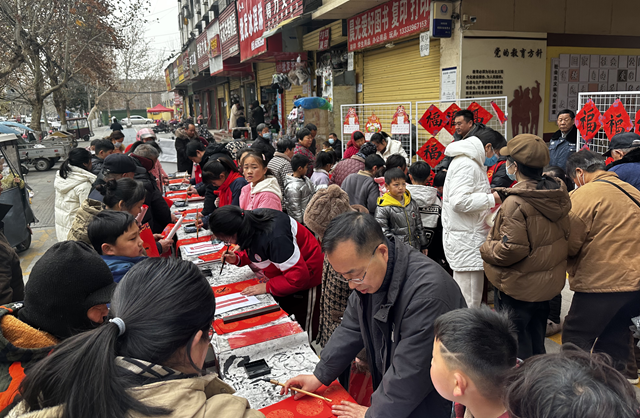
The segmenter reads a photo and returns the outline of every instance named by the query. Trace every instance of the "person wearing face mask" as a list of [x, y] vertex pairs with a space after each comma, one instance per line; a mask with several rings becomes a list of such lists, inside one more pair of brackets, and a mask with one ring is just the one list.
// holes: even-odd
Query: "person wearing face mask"
[[486, 219], [493, 207], [501, 202], [499, 195], [491, 191], [485, 168], [495, 164], [495, 154], [492, 141], [496, 138], [492, 136], [481, 139], [473, 137], [450, 143], [445, 150], [445, 155], [453, 158], [449, 167], [443, 189], [443, 202], [442, 215], [444, 251], [453, 273], [453, 277], [460, 287], [469, 307], [478, 307], [481, 301], [484, 281], [483, 265], [479, 248], [486, 239], [489, 229]]
[[545, 142], [535, 135], [524, 134], [514, 137], [499, 153], [507, 158], [506, 173], [509, 178], [517, 182], [512, 188], [496, 188], [503, 202], [495, 217], [494, 225], [480, 249], [486, 275], [495, 288], [494, 302], [497, 311], [511, 311], [510, 317], [517, 329], [518, 358], [525, 360], [533, 355], [546, 353], [544, 344], [550, 300], [564, 288], [566, 272], [571, 203], [566, 187], [559, 179], [543, 175], [543, 168], [549, 163], [549, 151]]
[[258, 136], [251, 145], [251, 148], [264, 155], [267, 163], [272, 159], [275, 153], [275, 149], [271, 143], [271, 134], [269, 126], [264, 123], [260, 123], [257, 127]]
[[338, 160], [342, 159], [342, 144], [336, 133], [330, 133], [328, 137], [328, 141], [330, 145], [336, 153], [338, 157]]
[[570, 342], [587, 351], [591, 350], [608, 354], [613, 360], [613, 366], [632, 382], [638, 383], [636, 361], [628, 361], [634, 358], [633, 346], [631, 342], [630, 319], [640, 314], [640, 278], [638, 263], [638, 247], [640, 243], [640, 192], [634, 187], [620, 180], [616, 173], [605, 170], [605, 158], [589, 150], [582, 150], [571, 155], [567, 160], [567, 173], [579, 188], [571, 193], [571, 202], [568, 270], [570, 287], [574, 294], [569, 312], [564, 321], [562, 342]]

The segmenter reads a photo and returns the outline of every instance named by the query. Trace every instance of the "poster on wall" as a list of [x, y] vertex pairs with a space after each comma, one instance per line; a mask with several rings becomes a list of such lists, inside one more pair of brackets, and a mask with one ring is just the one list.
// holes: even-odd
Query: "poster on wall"
[[343, 133], [349, 135], [356, 131], [360, 131], [359, 119], [357, 114], [354, 108], [349, 108], [347, 114], [343, 123]]
[[419, 121], [420, 126], [421, 126], [429, 133], [434, 136], [438, 134], [445, 124], [445, 116], [443, 112], [439, 108], [432, 104], [424, 113]]
[[208, 50], [209, 65], [210, 73], [212, 76], [223, 71], [223, 57], [221, 51], [219, 25], [219, 21], [215, 21], [207, 28]]
[[443, 68], [441, 71], [441, 101], [452, 101], [456, 100], [457, 71], [457, 67], [452, 67], [448, 68]]
[[379, 118], [375, 114], [373, 111], [371, 115], [368, 119], [365, 125], [365, 138], [368, 142], [373, 134], [382, 131], [382, 125]]
[[410, 123], [410, 119], [405, 110], [404, 106], [401, 105], [397, 107], [396, 111], [393, 116], [391, 124], [391, 135], [395, 135], [397, 134], [402, 135], [406, 135], [410, 134], [411, 125]]
[[521, 133], [531, 133], [541, 136], [544, 119], [543, 110], [543, 98], [545, 89], [546, 69], [546, 40], [521, 38], [517, 39], [483, 37], [481, 38], [464, 38], [463, 43], [461, 78], [461, 97], [474, 98], [504, 96], [508, 96], [508, 106], [504, 111], [509, 116], [510, 129], [507, 133], [508, 139]]
[[262, 37], [265, 27], [264, 23], [263, 4], [263, 0], [238, 0], [237, 4], [238, 22], [240, 38], [240, 47], [241, 61], [244, 61], [252, 57], [266, 52], [266, 40]]
[[440, 143], [435, 137], [431, 137], [430, 139], [424, 143], [417, 152], [417, 155], [425, 161], [431, 168], [435, 168], [438, 163], [444, 159], [445, 146]]

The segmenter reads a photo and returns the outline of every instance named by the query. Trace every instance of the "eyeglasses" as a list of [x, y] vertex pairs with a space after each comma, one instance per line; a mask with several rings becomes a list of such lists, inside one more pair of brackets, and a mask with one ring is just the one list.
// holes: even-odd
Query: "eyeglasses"
[[349, 283], [351, 282], [359, 284], [364, 282], [367, 273], [371, 263], [373, 260], [377, 250], [381, 244], [378, 244], [374, 249], [368, 264], [362, 277], [363, 278], [345, 279], [343, 275], [339, 275], [337, 278], [341, 281], [345, 283]]

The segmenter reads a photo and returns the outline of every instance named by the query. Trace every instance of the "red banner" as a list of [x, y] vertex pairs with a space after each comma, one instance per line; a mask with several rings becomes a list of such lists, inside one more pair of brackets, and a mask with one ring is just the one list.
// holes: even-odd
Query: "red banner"
[[601, 114], [591, 99], [590, 99], [576, 115], [576, 120], [575, 124], [581, 135], [587, 142], [593, 139], [602, 125], [601, 118]]
[[476, 102], [472, 102], [468, 108], [474, 115], [474, 123], [478, 123], [486, 125], [490, 119], [494, 116]]
[[444, 112], [445, 119], [445, 123], [444, 127], [452, 136], [455, 131], [454, 119], [454, 115], [462, 109], [455, 103], [452, 103]]
[[268, 418], [336, 418], [332, 411], [332, 406], [336, 405], [340, 405], [342, 401], [356, 403], [349, 393], [335, 380], [329, 387], [322, 386], [317, 390], [314, 393], [331, 400], [331, 403], [312, 397], [306, 396], [297, 401], [291, 395], [281, 401], [259, 410]]
[[615, 101], [604, 114], [602, 120], [605, 133], [610, 141], [617, 134], [627, 132], [633, 130], [633, 125], [627, 112], [622, 103], [618, 98]]
[[635, 115], [635, 122], [634, 120], [635, 127], [634, 132], [638, 134], [640, 134], [640, 110], [638, 110]]
[[204, 71], [205, 69], [209, 68], [208, 45], [207, 32], [206, 30], [196, 39], [196, 53], [198, 72]]
[[445, 148], [435, 137], [432, 137], [419, 149], [417, 153], [424, 161], [428, 163], [430, 167], [434, 168], [445, 156], [444, 154]]
[[285, 337], [288, 336], [304, 332], [298, 322], [288, 322], [286, 323], [274, 325], [256, 330], [249, 331], [242, 333], [236, 333], [228, 338], [229, 343], [231, 350]]
[[319, 32], [319, 43], [318, 50], [325, 50], [329, 48], [330, 32], [330, 27], [329, 27], [325, 29], [324, 29]]
[[265, 28], [266, 31], [273, 29], [278, 26], [281, 22], [301, 15], [303, 11], [303, 0], [287, 0], [283, 1], [279, 0], [264, 0]]
[[384, 43], [416, 33], [428, 31], [430, 23], [430, 0], [391, 0], [368, 11], [348, 19], [348, 50], [353, 51]]
[[258, 280], [255, 278], [251, 279], [240, 282], [212, 287], [213, 292], [216, 297], [223, 296], [233, 293], [237, 293], [242, 291], [248, 287], [259, 284]]
[[442, 129], [445, 124], [445, 116], [435, 105], [431, 105], [423, 115], [419, 121], [419, 123], [426, 131], [435, 136]]
[[239, 54], [238, 26], [236, 16], [236, 6], [232, 3], [219, 15], [219, 32], [223, 58], [223, 60]]
[[245, 61], [255, 56], [266, 52], [266, 39], [262, 38], [265, 27], [264, 23], [263, 4], [262, 0], [241, 0], [237, 1], [238, 22], [240, 37], [240, 45], [241, 61]]
[[288, 314], [281, 309], [277, 311], [269, 314], [260, 315], [256, 317], [225, 324], [224, 323], [223, 319], [216, 319], [213, 324], [215, 330], [218, 335], [220, 335], [243, 330], [266, 324], [273, 322], [279, 319], [286, 317]]

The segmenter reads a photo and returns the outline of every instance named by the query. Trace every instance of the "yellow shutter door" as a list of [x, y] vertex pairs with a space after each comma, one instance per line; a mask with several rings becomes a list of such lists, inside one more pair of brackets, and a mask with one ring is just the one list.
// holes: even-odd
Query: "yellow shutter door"
[[412, 102], [430, 100], [438, 100], [440, 96], [440, 40], [433, 40], [430, 44], [430, 55], [426, 57], [421, 57], [419, 49], [419, 38], [397, 45], [392, 48], [381, 48], [371, 51], [364, 51], [363, 93], [364, 97], [363, 103]]
[[256, 75], [258, 86], [257, 95], [259, 99], [260, 95], [259, 92], [261, 87], [266, 87], [272, 85], [272, 77], [276, 72], [276, 63], [256, 63]]

